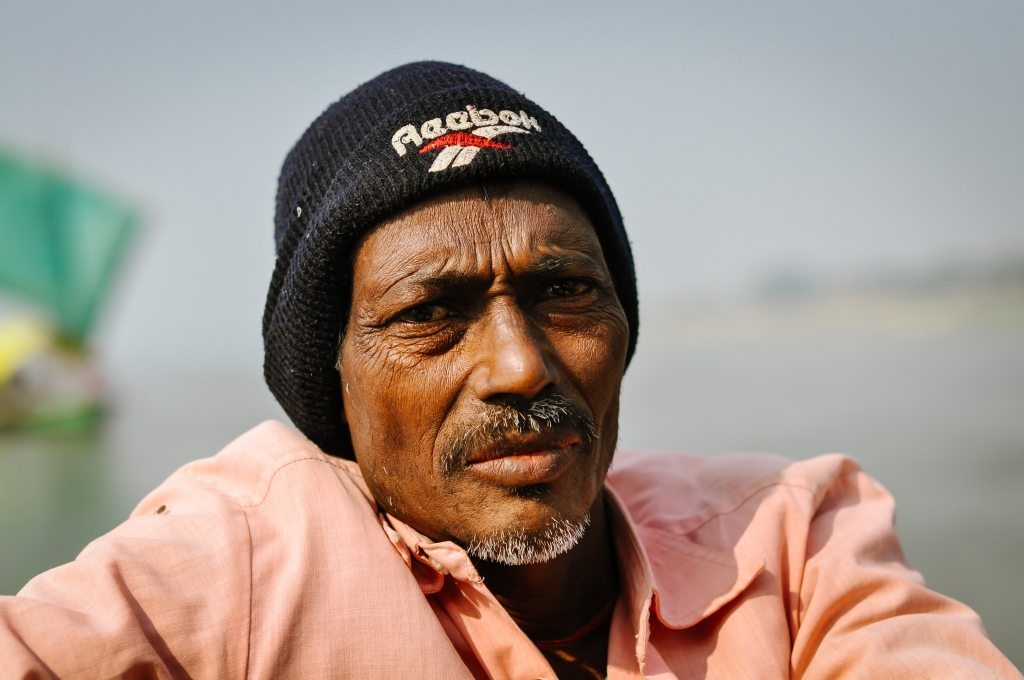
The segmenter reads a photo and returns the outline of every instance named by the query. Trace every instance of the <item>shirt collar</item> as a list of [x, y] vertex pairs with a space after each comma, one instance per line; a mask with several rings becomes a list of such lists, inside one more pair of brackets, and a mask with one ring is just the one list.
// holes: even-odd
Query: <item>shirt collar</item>
[[451, 541], [434, 542], [413, 528], [389, 514], [381, 512], [379, 515], [382, 526], [401, 556], [414, 571], [421, 588], [425, 594], [435, 593], [443, 587], [444, 575], [450, 575], [457, 580], [478, 583], [484, 582], [465, 550]]
[[400, 520], [381, 510], [369, 490], [355, 461], [343, 460], [337, 463], [348, 475], [365, 497], [368, 504], [376, 510], [378, 520], [383, 531], [401, 558], [411, 570], [423, 593], [429, 595], [437, 592], [443, 587], [445, 574], [450, 574], [458, 580], [479, 583], [483, 582], [465, 551], [451, 541], [434, 542]]
[[[668, 532], [659, 528], [635, 523], [626, 505], [611, 485], [606, 483], [604, 488], [609, 516], [621, 573], [622, 593], [626, 596], [633, 628], [637, 635], [637, 657], [643, 659], [649, 633], [649, 614], [652, 610], [660, 623], [671, 629], [688, 628], [709, 617], [739, 595], [765, 568], [764, 560], [722, 551], [695, 543], [684, 535]], [[481, 583], [482, 579], [468, 555], [461, 547], [450, 541], [434, 542], [400, 520], [383, 512], [378, 512], [381, 526], [402, 558], [413, 572], [424, 594], [436, 593], [443, 587], [445, 575], [451, 575], [455, 580]]]
[[606, 484], [605, 489], [610, 520], [623, 582], [622, 586], [637, 637], [637, 658], [643, 660], [649, 635], [649, 613], [653, 611], [660, 623], [671, 629], [687, 629], [710, 616], [739, 595], [765, 568], [764, 560], [733, 554], [697, 544], [684, 535], [667, 532], [659, 528], [636, 524], [630, 515], [627, 506], [610, 485]]

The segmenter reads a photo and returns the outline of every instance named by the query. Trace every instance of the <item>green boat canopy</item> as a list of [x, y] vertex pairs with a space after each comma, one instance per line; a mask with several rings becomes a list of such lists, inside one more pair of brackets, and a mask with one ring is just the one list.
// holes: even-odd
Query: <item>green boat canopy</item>
[[10, 293], [35, 302], [51, 314], [61, 333], [71, 340], [82, 343], [91, 331], [137, 221], [134, 212], [122, 203], [50, 170], [0, 152], [0, 294]]

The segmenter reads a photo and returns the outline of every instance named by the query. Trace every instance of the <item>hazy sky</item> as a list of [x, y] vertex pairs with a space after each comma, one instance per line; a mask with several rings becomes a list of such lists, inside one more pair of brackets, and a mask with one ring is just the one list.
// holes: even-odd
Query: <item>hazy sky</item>
[[378, 72], [411, 59], [434, 58], [465, 63], [504, 79], [557, 115], [581, 138], [610, 179], [635, 244], [641, 295], [651, 298], [720, 296], [742, 290], [768, 273], [792, 266], [819, 272], [843, 272], [1024, 251], [1024, 6], [1023, 2], [689, 3], [499, 3], [146, 3], [135, 0], [86, 3], [0, 2], [0, 146], [47, 159], [133, 202], [143, 213], [146, 229], [103, 326], [112, 353], [128, 364], [254, 365], [260, 362], [259, 319], [272, 261], [272, 210], [276, 176], [287, 149], [325, 105]]

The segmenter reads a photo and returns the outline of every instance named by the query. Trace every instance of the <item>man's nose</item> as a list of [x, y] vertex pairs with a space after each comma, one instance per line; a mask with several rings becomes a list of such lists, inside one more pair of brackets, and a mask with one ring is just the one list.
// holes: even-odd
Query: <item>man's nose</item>
[[483, 331], [478, 337], [478, 345], [475, 349], [479, 358], [474, 379], [477, 397], [483, 401], [509, 395], [532, 399], [543, 389], [555, 383], [556, 374], [551, 365], [550, 348], [546, 338], [540, 329], [536, 328], [514, 303], [499, 304], [487, 314]]

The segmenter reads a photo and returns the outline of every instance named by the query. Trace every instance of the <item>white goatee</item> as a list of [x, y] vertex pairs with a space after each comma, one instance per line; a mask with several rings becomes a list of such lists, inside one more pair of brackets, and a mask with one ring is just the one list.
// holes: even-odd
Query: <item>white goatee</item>
[[589, 512], [581, 521], [574, 521], [561, 518], [552, 518], [540, 532], [528, 533], [519, 528], [509, 529], [481, 538], [470, 541], [466, 547], [466, 551], [475, 558], [509, 566], [518, 566], [545, 563], [573, 548], [584, 535], [590, 522]]

